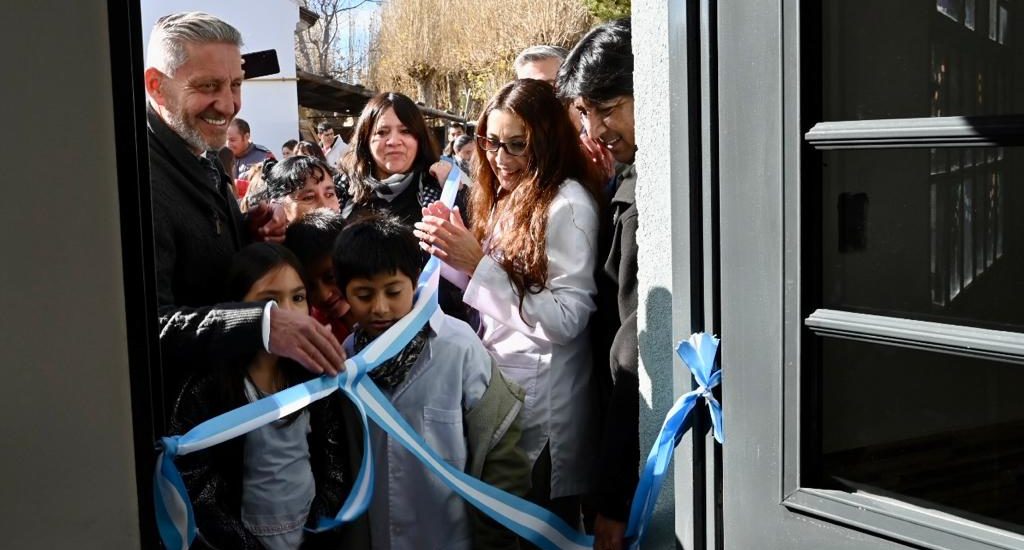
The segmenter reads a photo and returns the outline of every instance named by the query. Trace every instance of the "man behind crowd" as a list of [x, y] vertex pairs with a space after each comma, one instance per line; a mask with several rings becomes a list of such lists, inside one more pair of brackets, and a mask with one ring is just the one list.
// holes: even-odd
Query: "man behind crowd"
[[199, 11], [169, 15], [157, 20], [149, 43], [145, 76], [153, 215], [156, 250], [156, 276], [161, 353], [164, 359], [164, 406], [170, 409], [189, 366], [262, 350], [297, 361], [310, 371], [336, 373], [344, 358], [341, 346], [328, 329], [310, 317], [274, 307], [274, 302], [222, 303], [221, 281], [225, 280], [233, 254], [253, 240], [283, 240], [286, 218], [280, 206], [259, 206], [242, 215], [229, 187], [230, 180], [211, 152], [225, 145], [229, 125], [241, 108], [242, 63], [240, 34], [234, 27], [217, 18]]
[[517, 79], [529, 78], [544, 81], [555, 87], [558, 71], [569, 52], [564, 48], [547, 45], [537, 45], [527, 48], [518, 54], [514, 62]]
[[248, 172], [251, 167], [268, 159], [273, 159], [274, 155], [269, 149], [261, 145], [253, 143], [251, 139], [251, 128], [246, 120], [239, 118], [234, 118], [229, 124], [227, 132], [227, 146], [233, 154], [235, 158], [233, 179], [237, 179]]
[[466, 134], [466, 125], [460, 122], [452, 122], [449, 126], [447, 132], [447, 140], [443, 150], [443, 156], [455, 157], [455, 141], [460, 137]]
[[466, 130], [465, 125], [459, 122], [453, 122], [449, 127], [447, 137], [449, 143], [453, 142], [457, 138], [465, 134]]
[[332, 167], [336, 168], [340, 159], [348, 149], [348, 144], [336, 133], [334, 129], [328, 122], [324, 121], [317, 124], [317, 132], [319, 139], [319, 144], [324, 154], [327, 163]]
[[633, 110], [633, 63], [630, 20], [626, 19], [604, 24], [590, 31], [570, 52], [558, 75], [557, 88], [560, 96], [578, 112], [587, 134], [619, 163], [610, 204], [603, 228], [599, 254], [598, 303], [594, 331], [596, 376], [612, 386], [605, 391], [604, 427], [597, 462], [597, 478], [602, 481], [596, 501], [595, 550], [618, 550], [622, 548], [631, 502], [639, 478], [639, 412], [637, 310], [637, 242], [638, 213], [635, 203], [636, 173], [633, 165], [636, 152]]

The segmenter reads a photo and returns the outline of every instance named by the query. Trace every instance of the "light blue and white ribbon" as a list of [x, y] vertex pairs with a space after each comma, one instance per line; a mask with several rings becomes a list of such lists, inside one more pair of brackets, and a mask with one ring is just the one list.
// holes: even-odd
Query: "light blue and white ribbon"
[[[374, 477], [367, 416], [405, 447], [454, 491], [490, 517], [539, 547], [550, 550], [563, 549], [585, 550], [592, 547], [592, 538], [576, 532], [555, 515], [532, 503], [486, 484], [454, 468], [440, 457], [402, 418], [366, 374], [403, 349], [438, 309], [437, 297], [441, 261], [431, 256], [417, 284], [417, 297], [412, 311], [356, 355], [345, 362], [346, 370], [335, 377], [324, 376], [285, 390], [201, 423], [184, 435], [163, 438], [154, 478], [154, 495], [158, 530], [167, 549], [187, 550], [196, 536], [196, 525], [189, 498], [182, 479], [174, 463], [176, 457], [195, 452], [244, 434], [290, 414], [340, 389], [353, 401], [362, 416], [365, 454], [353, 489], [335, 518], [319, 518], [316, 531], [330, 529], [359, 517], [369, 506]], [[453, 206], [461, 173], [453, 162], [453, 166], [444, 185], [441, 201], [449, 207]]]
[[690, 338], [679, 343], [675, 351], [691, 371], [698, 387], [680, 397], [669, 411], [647, 460], [634, 495], [626, 536], [631, 549], [639, 548], [653, 512], [666, 473], [677, 445], [685, 432], [684, 422], [700, 397], [705, 399], [712, 418], [715, 439], [720, 443], [724, 442], [721, 406], [712, 393], [712, 389], [721, 383], [721, 370], [717, 369], [715, 360], [719, 344], [719, 339], [706, 333], [694, 333]]

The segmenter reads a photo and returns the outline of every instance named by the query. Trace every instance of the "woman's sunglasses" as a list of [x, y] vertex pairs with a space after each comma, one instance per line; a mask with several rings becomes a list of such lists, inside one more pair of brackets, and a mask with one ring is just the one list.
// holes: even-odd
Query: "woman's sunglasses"
[[490, 138], [483, 136], [476, 136], [476, 140], [481, 148], [488, 152], [496, 152], [503, 147], [508, 155], [517, 156], [522, 156], [527, 152], [528, 144], [526, 141], [522, 141], [502, 142], [496, 139]]

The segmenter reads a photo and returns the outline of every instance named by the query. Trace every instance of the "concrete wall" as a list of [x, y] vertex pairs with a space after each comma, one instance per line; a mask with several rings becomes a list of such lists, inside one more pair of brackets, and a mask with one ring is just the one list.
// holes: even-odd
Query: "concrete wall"
[[0, 364], [4, 376], [0, 391], [0, 487], [2, 547], [12, 549], [68, 548], [127, 549], [139, 547], [124, 303], [106, 1], [97, 0], [65, 1], [5, 3], [0, 35], [0, 50], [7, 52], [4, 86], [0, 90], [0, 118], [5, 138], [0, 153], [4, 164], [0, 243], [4, 258], [0, 272]]
[[[685, 92], [685, 50], [683, 45], [682, 2], [665, 2], [661, 0], [633, 0], [632, 37], [635, 60], [634, 75], [636, 135], [638, 150], [636, 162], [638, 176], [637, 201], [640, 218], [637, 240], [639, 245], [639, 297], [638, 326], [640, 350], [641, 428], [640, 441], [641, 459], [645, 460], [655, 441], [665, 416], [677, 397], [689, 389], [689, 375], [673, 352], [674, 342], [687, 336], [690, 330], [689, 308], [690, 290], [689, 263], [687, 255], [689, 232], [688, 143], [686, 137], [687, 120]], [[651, 548], [671, 548], [678, 537], [682, 543], [693, 539], [693, 524], [688, 501], [692, 495], [688, 436], [677, 448], [675, 467], [666, 477], [645, 545]]]
[[267, 147], [280, 158], [280, 146], [289, 139], [298, 139], [298, 105], [295, 75], [295, 31], [299, 20], [298, 5], [291, 0], [262, 0], [255, 2], [244, 0], [141, 0], [142, 14], [143, 44], [147, 45], [152, 27], [160, 16], [179, 11], [204, 11], [221, 18], [234, 26], [241, 32], [244, 43], [242, 53], [273, 49], [277, 51], [281, 72], [276, 75], [245, 81], [242, 92], [242, 107], [238, 116], [250, 123], [253, 141]]

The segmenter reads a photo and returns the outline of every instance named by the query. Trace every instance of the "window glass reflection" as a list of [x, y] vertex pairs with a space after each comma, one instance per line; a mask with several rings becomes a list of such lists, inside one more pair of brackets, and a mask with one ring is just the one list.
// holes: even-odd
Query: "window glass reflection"
[[824, 121], [1013, 114], [1024, 113], [1022, 85], [1024, 81], [1024, 45], [1013, 39], [1014, 29], [1021, 26], [1021, 9], [1011, 0], [833, 0], [823, 3], [823, 51], [822, 60]]
[[1024, 272], [1024, 189], [1019, 184], [1024, 166], [1024, 148], [991, 147], [882, 150], [831, 151], [823, 154], [822, 212], [821, 243], [822, 307], [986, 327], [1007, 330], [1024, 330], [1024, 293], [1020, 292]]
[[815, 486], [866, 491], [941, 510], [1019, 532], [1024, 531], [1024, 427], [1024, 401], [1017, 395], [1024, 382], [1024, 366], [845, 340], [825, 338], [822, 346], [820, 434], [820, 455], [812, 461], [818, 470], [809, 473]]

